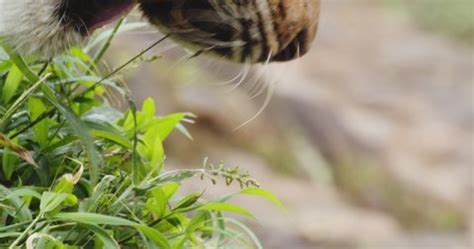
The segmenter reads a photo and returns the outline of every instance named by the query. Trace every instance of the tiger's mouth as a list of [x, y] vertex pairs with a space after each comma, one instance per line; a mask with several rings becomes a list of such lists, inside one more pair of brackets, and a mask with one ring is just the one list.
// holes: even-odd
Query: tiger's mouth
[[213, 55], [219, 58], [241, 63], [263, 63], [289, 61], [300, 57], [308, 52], [316, 35], [319, 19], [319, 0], [228, 0], [224, 1], [210, 0], [140, 0], [140, 7], [146, 17], [163, 32], [182, 45], [194, 51], [198, 54], [203, 53]]
[[58, 16], [63, 23], [70, 26], [78, 32], [85, 36], [90, 34], [93, 31], [103, 26], [112, 22], [121, 16], [122, 16], [131, 10], [136, 5], [136, 0], [65, 0], [58, 9]]

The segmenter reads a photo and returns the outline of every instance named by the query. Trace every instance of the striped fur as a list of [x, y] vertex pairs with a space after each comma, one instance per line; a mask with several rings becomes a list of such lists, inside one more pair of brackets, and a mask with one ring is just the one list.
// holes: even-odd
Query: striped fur
[[250, 63], [291, 60], [300, 56], [307, 52], [316, 33], [319, 13], [319, 0], [0, 0], [0, 39], [9, 43], [24, 54], [36, 54], [48, 58], [84, 40], [96, 28], [111, 21], [115, 16], [122, 15], [138, 3], [145, 16], [163, 32], [185, 46], [194, 50], [198, 53], [212, 54], [232, 61]]
[[152, 23], [159, 27], [162, 32], [168, 34], [178, 42], [201, 53], [212, 54], [233, 61], [254, 63], [272, 61], [285, 61], [297, 58], [308, 51], [317, 31], [319, 12], [319, 0], [141, 0], [140, 5], [144, 13]]

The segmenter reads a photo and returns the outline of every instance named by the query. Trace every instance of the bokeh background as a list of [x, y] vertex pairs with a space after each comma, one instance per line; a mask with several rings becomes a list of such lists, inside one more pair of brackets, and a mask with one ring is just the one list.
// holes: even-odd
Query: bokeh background
[[[225, 162], [228, 166], [238, 165], [260, 181], [262, 186], [276, 194], [288, 209], [286, 213], [267, 202], [250, 197], [240, 198], [235, 201], [254, 212], [260, 221], [243, 220], [256, 230], [266, 248], [279, 249], [333, 248], [428, 249], [437, 248], [456, 249], [473, 248], [473, 170], [474, 136], [473, 69], [474, 1], [467, 0], [322, 0], [320, 31], [312, 51], [300, 60], [289, 63], [248, 67], [202, 57], [189, 59], [189, 53], [169, 42], [161, 43], [149, 56], [159, 55], [158, 59], [130, 71], [126, 79], [138, 104], [148, 97], [155, 97], [160, 114], [172, 112], [192, 112], [198, 116], [195, 124], [188, 127], [194, 138], [192, 142], [176, 132], [167, 143], [168, 167], [187, 168], [200, 168], [205, 157], [214, 163]], [[159, 33], [148, 29], [120, 35], [109, 58], [112, 64], [120, 64], [160, 37]], [[186, 191], [204, 191], [210, 197], [237, 189], [220, 184], [216, 186], [196, 179], [186, 186]], [[248, 69], [249, 73], [241, 82], [240, 78]]]

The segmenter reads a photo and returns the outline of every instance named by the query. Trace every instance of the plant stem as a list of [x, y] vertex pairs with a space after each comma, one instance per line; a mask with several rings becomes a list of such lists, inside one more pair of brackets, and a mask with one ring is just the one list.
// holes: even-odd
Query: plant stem
[[119, 29], [123, 23], [125, 19], [125, 17], [122, 17], [115, 26], [111, 34], [106, 41], [99, 51], [96, 55], [94, 59], [93, 58], [94, 65], [97, 65], [102, 59], [106, 52], [110, 46], [112, 41]]
[[41, 212], [32, 222], [23, 232], [10, 246], [9, 249], [14, 249], [24, 238], [27, 234], [39, 221], [43, 215]]
[[125, 63], [105, 76], [103, 78], [75, 96], [74, 100], [75, 99], [84, 95], [92, 91], [103, 82], [111, 77], [121, 71], [129, 65], [141, 57], [149, 51], [160, 43], [167, 39], [170, 36], [168, 35], [160, 39], [155, 42], [143, 50], [138, 54], [130, 59]]

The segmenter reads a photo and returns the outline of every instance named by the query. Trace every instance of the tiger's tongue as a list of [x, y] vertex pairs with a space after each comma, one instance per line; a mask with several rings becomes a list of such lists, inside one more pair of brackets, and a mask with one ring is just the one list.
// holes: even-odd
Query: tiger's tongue
[[110, 6], [102, 9], [97, 13], [94, 16], [90, 21], [88, 25], [88, 30], [91, 31], [91, 32], [112, 22], [123, 15], [128, 12], [134, 7], [135, 3], [135, 1], [131, 0], [120, 3], [113, 4]]

